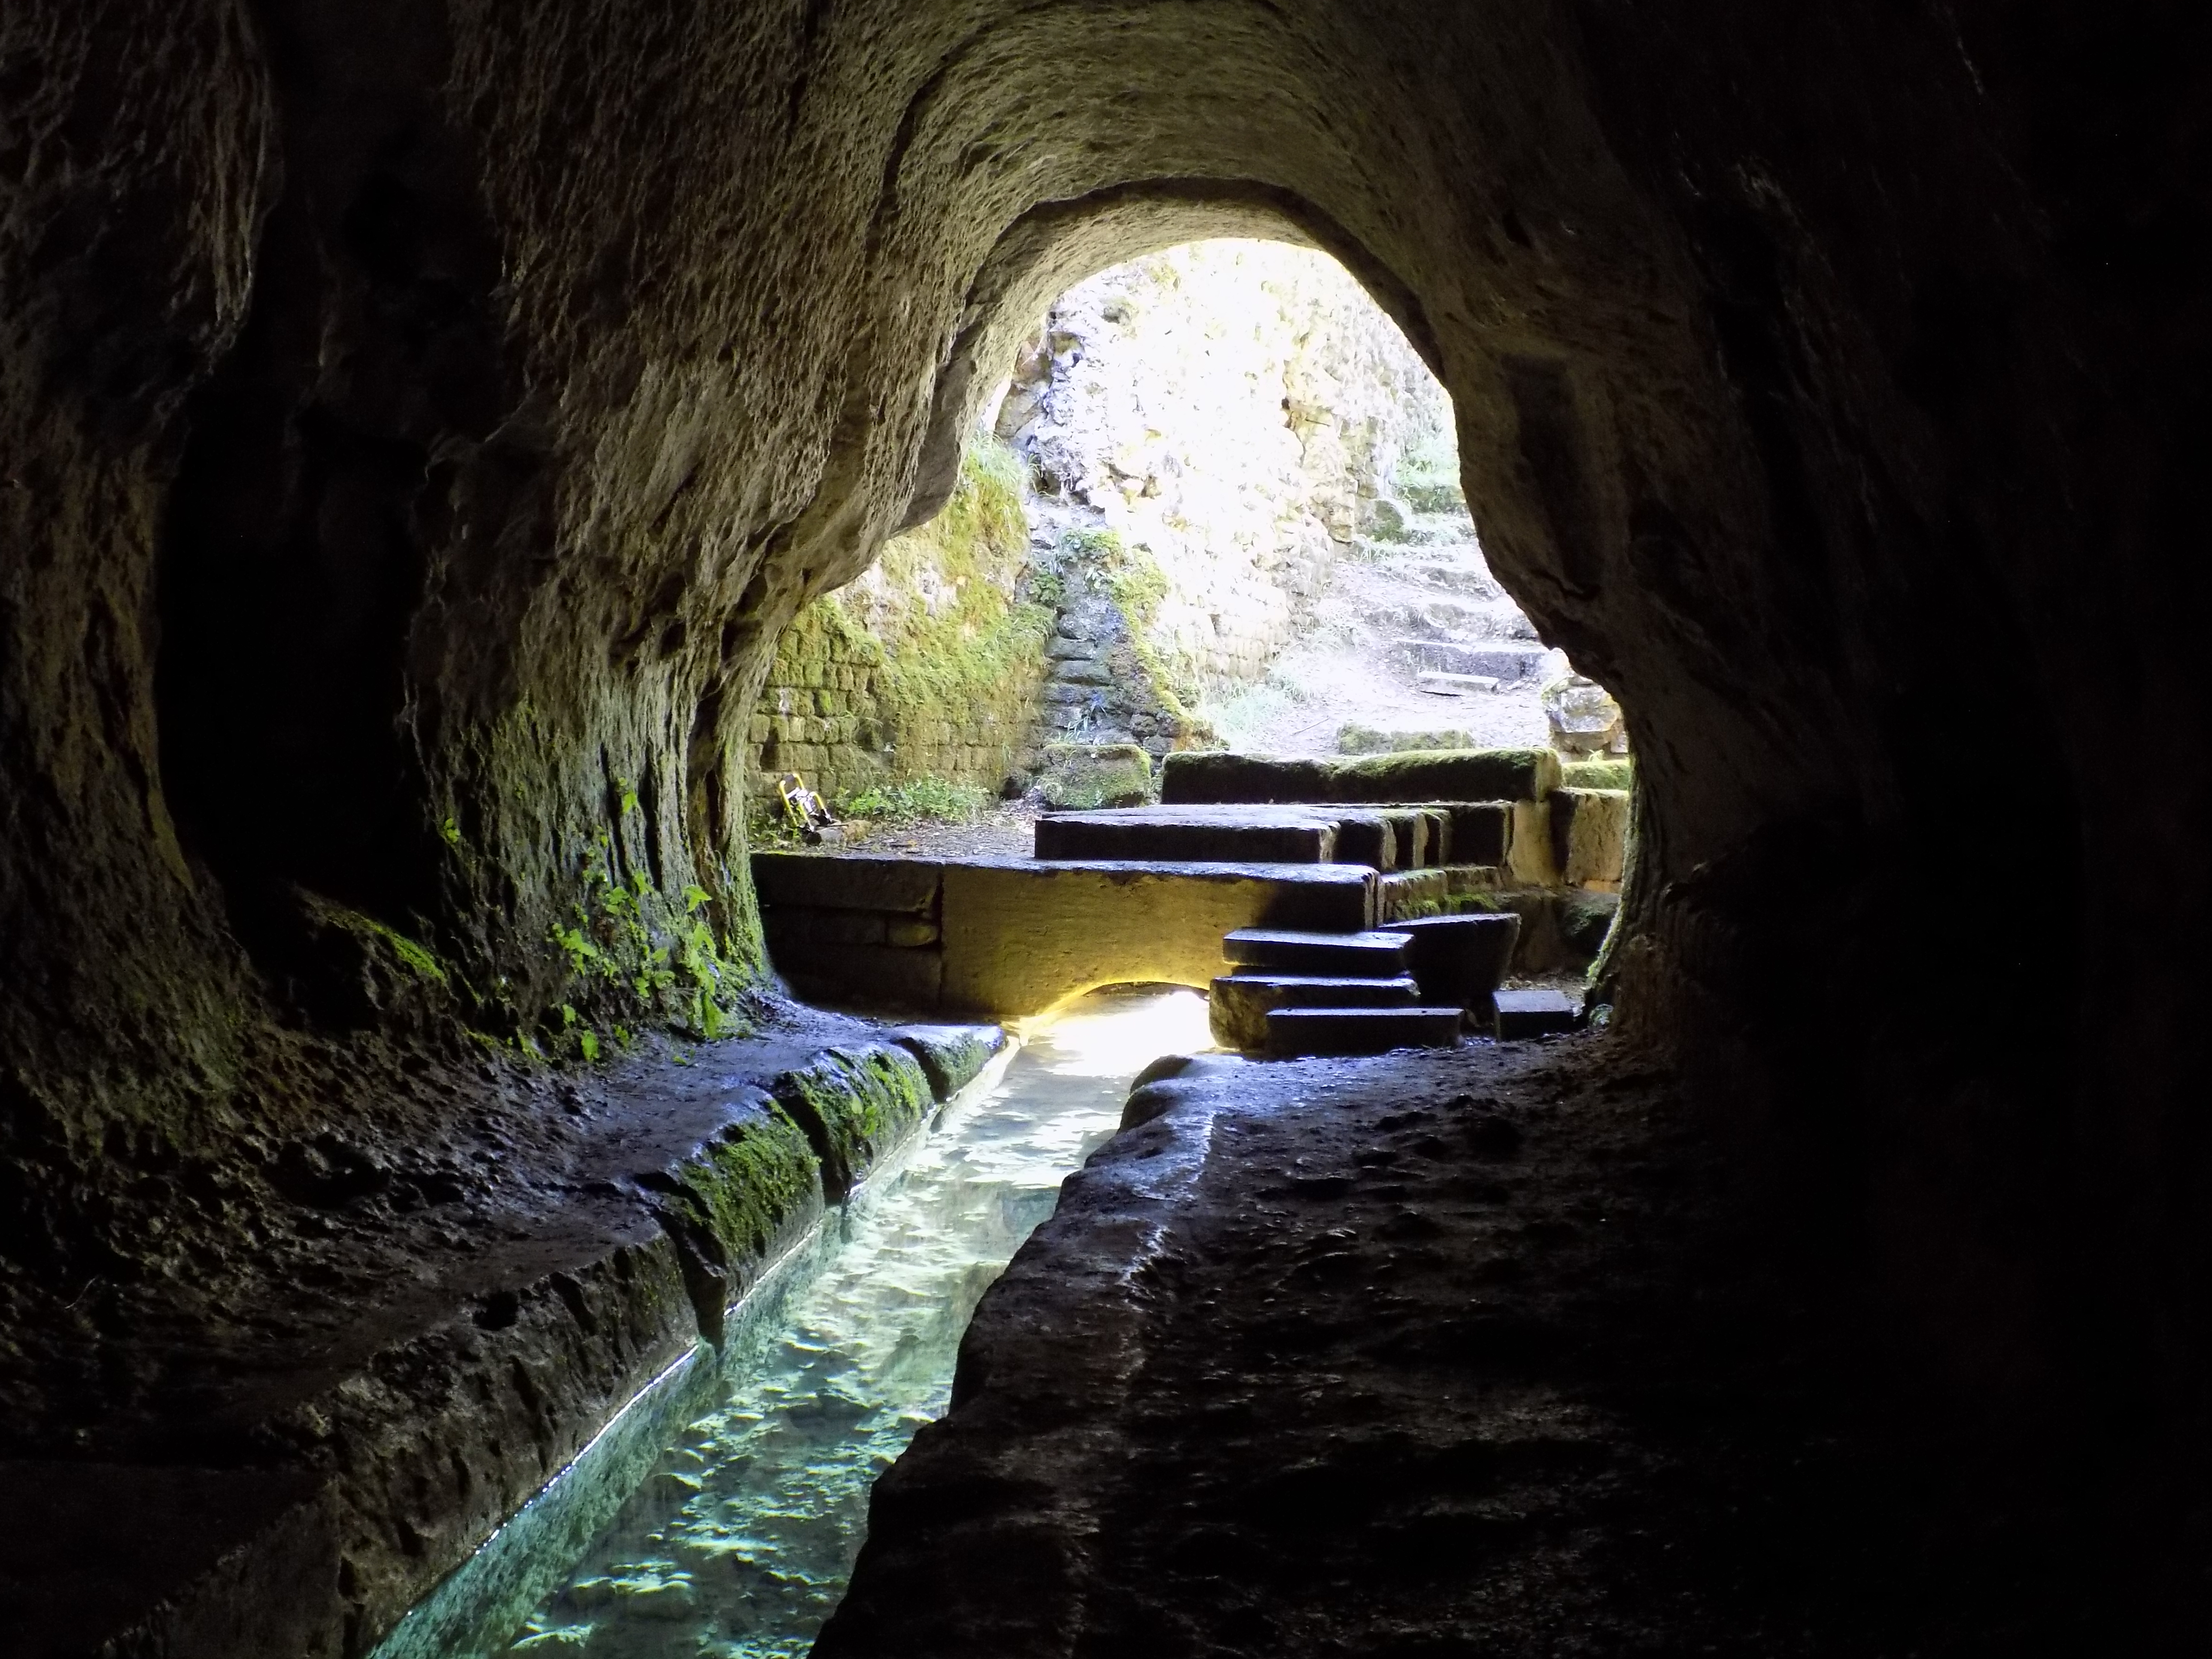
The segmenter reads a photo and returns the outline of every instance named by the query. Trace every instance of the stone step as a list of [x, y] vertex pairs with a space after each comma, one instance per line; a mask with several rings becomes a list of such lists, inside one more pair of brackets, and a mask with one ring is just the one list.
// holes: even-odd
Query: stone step
[[1375, 931], [1334, 933], [1255, 927], [1226, 933], [1222, 942], [1222, 958], [1234, 966], [1297, 975], [1339, 975], [1370, 979], [1396, 977], [1405, 973], [1411, 938], [1403, 933]]
[[1408, 802], [1457, 802], [1540, 801], [1561, 784], [1560, 761], [1549, 748], [1385, 755], [1333, 759], [1271, 757], [1224, 751], [1181, 751], [1164, 757], [1159, 783], [1162, 802], [1172, 805], [1231, 803], [1385, 805]]
[[1494, 678], [1503, 685], [1519, 685], [1540, 678], [1547, 650], [1540, 644], [1505, 644], [1464, 645], [1448, 641], [1404, 637], [1393, 641], [1388, 649], [1389, 659], [1404, 672], [1416, 676], [1429, 672], [1444, 672]]
[[1209, 1000], [1209, 1019], [1214, 1038], [1224, 1047], [1241, 1049], [1263, 1049], [1267, 1043], [1267, 1017], [1273, 1010], [1284, 1007], [1402, 1007], [1416, 1006], [1422, 1000], [1415, 981], [1410, 977], [1364, 978], [1246, 972], [1213, 979]]
[[1499, 1042], [1533, 1037], [1574, 1030], [1581, 1015], [1581, 1000], [1571, 993], [1541, 988], [1498, 991], [1493, 994], [1494, 1032]]
[[1493, 676], [1426, 671], [1416, 674], [1415, 684], [1417, 690], [1433, 696], [1458, 697], [1470, 695], [1495, 693], [1504, 682]]
[[1422, 917], [1395, 924], [1391, 931], [1411, 934], [1410, 963], [1424, 1001], [1434, 1005], [1453, 1004], [1464, 1009], [1487, 1006], [1510, 965], [1520, 931], [1520, 917], [1508, 911]]
[[[1039, 859], [1121, 859], [1152, 861], [1335, 863], [1362, 866], [1387, 873], [1413, 855], [1418, 832], [1399, 814], [1378, 809], [1255, 803], [1149, 805], [1049, 814], [1039, 820], [1033, 844]], [[1428, 839], [1431, 862], [1443, 845], [1443, 830], [1433, 827]], [[1318, 856], [1308, 842], [1316, 828], [1327, 832]]]
[[1323, 1007], [1274, 1009], [1267, 1015], [1267, 1052], [1274, 1058], [1368, 1055], [1404, 1048], [1449, 1048], [1456, 1045], [1464, 1016], [1461, 1008], [1417, 1006], [1400, 1008]]
[[1335, 860], [1338, 836], [1336, 820], [1325, 815], [1277, 813], [1237, 818], [1215, 813], [1169, 813], [1137, 810], [1049, 814], [1038, 818], [1034, 833], [1034, 855], [1042, 860], [1133, 860], [1183, 862], [1328, 863]]

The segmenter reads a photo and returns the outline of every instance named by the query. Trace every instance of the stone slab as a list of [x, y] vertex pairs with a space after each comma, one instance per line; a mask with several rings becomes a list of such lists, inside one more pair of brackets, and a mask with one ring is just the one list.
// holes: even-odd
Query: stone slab
[[1407, 802], [1519, 800], [1540, 801], [1561, 783], [1560, 760], [1548, 749], [1421, 751], [1342, 759], [1282, 758], [1218, 751], [1183, 751], [1164, 757], [1160, 781], [1161, 800], [1169, 805], [1235, 802], [1299, 804], [1388, 805]]
[[1217, 1042], [1228, 1048], [1256, 1051], [1267, 1046], [1267, 1015], [1276, 1007], [1412, 1006], [1421, 1000], [1416, 982], [1412, 977], [1363, 978], [1242, 972], [1213, 980], [1209, 997], [1209, 1025]]
[[1416, 690], [1431, 695], [1457, 697], [1468, 695], [1493, 693], [1500, 689], [1501, 680], [1492, 676], [1422, 670], [1415, 675]]
[[1337, 840], [1337, 825], [1325, 817], [1295, 818], [1281, 817], [1244, 822], [1214, 815], [1174, 816], [1152, 811], [1127, 814], [1103, 812], [1046, 814], [1035, 825], [1034, 847], [1037, 859], [1061, 860], [1119, 860], [1187, 862], [1328, 863], [1334, 860]]
[[1407, 918], [1433, 915], [1449, 900], [1450, 877], [1446, 870], [1437, 868], [1396, 872], [1379, 878], [1377, 888], [1377, 925], [1395, 927]]
[[1233, 965], [1299, 975], [1336, 975], [1364, 977], [1394, 977], [1404, 972], [1409, 939], [1395, 932], [1371, 931], [1338, 933], [1255, 927], [1227, 932], [1220, 942], [1220, 958]]
[[1449, 1048], [1457, 1045], [1464, 1012], [1458, 1007], [1414, 1006], [1405, 1008], [1279, 1008], [1267, 1014], [1267, 1054], [1274, 1057], [1375, 1055], [1403, 1048]]
[[1495, 1034], [1499, 1041], [1516, 1040], [1573, 1030], [1581, 1015], [1581, 999], [1567, 992], [1540, 988], [1497, 991], [1492, 996]]
[[1375, 873], [1366, 869], [1340, 865], [1006, 860], [948, 865], [945, 876], [944, 1007], [994, 1017], [1042, 1012], [1100, 985], [1158, 981], [1205, 988], [1219, 972], [1223, 935], [1243, 927], [1272, 927], [1353, 933], [1373, 920]]
[[751, 855], [750, 866], [756, 892], [763, 905], [929, 915], [937, 906], [945, 866], [940, 861], [871, 854], [824, 854], [763, 850]]

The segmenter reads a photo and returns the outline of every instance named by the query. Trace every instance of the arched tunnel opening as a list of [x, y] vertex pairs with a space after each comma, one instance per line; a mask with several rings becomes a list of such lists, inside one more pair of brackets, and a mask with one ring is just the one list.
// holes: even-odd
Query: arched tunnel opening
[[[799, 662], [825, 599], [977, 501], [967, 444], [1048, 306], [1096, 272], [1218, 238], [1304, 246], [1340, 264], [1447, 394], [1483, 560], [1534, 629], [1626, 711], [1636, 794], [1595, 1030], [1530, 1043], [1462, 1037], [1430, 1049], [1135, 1066], [1039, 1229], [975, 1301], [942, 1413], [876, 1481], [849, 1594], [807, 1578], [823, 1653], [1277, 1651], [2186, 1652], [2204, 1577], [2206, 1153], [2193, 1060], [2205, 896], [2192, 507], [2202, 463], [2204, 22], [2061, 5], [1848, 12], [1268, 3], [425, 7], [366, 18], [311, 0], [26, 4], [0, 23], [0, 963], [1, 1631], [26, 1655], [463, 1652], [442, 1586], [494, 1535], [583, 1538], [604, 1520], [563, 1470], [636, 1465], [829, 1239], [848, 1237], [1011, 1070], [1004, 1021], [1097, 985], [1297, 972], [1243, 934], [1332, 939], [1324, 979], [1407, 924], [1449, 920], [1522, 835], [1571, 783], [1558, 756], [1486, 746], [1231, 765], [1155, 724], [1066, 728], [1140, 753], [1164, 814], [1270, 858], [961, 857], [781, 852], [747, 830], [775, 743], [886, 651], [863, 617]], [[902, 975], [907, 1023], [831, 1006], [787, 966], [794, 910], [840, 915], [823, 946]], [[696, 1646], [708, 1576], [763, 1565], [728, 1514], [666, 1573], [599, 1575]], [[1088, 641], [1031, 589], [1026, 663], [1136, 661], [1173, 632]], [[981, 726], [1008, 676], [927, 643], [904, 660]], [[1156, 834], [1097, 775], [1030, 833]], [[638, 1644], [583, 1606], [540, 1645]], [[649, 1473], [666, 1513], [701, 1514], [682, 1458]]]

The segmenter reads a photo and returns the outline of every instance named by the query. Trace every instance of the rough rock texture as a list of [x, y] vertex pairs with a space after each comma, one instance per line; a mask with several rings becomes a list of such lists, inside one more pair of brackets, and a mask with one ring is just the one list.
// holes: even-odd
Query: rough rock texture
[[1939, 1421], [1865, 1407], [1863, 1330], [1805, 1304], [1790, 1275], [1724, 1198], [1726, 1150], [1686, 1113], [1674, 1079], [1573, 1039], [1361, 1061], [1161, 1066], [1130, 1096], [1123, 1133], [1065, 1185], [1060, 1206], [986, 1296], [963, 1341], [951, 1408], [877, 1485], [853, 1586], [813, 1650], [823, 1659], [1099, 1656], [1721, 1655], [1740, 1659], [2188, 1653], [2202, 1644], [2194, 1605], [2160, 1595], [2189, 1547], [2142, 1520], [2106, 1536], [2015, 1466], [1965, 1470]]
[[[744, 738], [781, 627], [947, 498], [987, 385], [1052, 295], [1105, 264], [1204, 234], [1278, 234], [1336, 254], [1452, 392], [1468, 496], [1494, 572], [1541, 630], [1620, 698], [1635, 739], [1639, 823], [1607, 989], [1623, 1025], [1671, 1048], [1790, 1231], [1862, 1273], [1900, 1365], [2039, 1456], [2119, 1457], [2144, 1511], [2201, 1489], [2212, 1376], [2212, 1170], [2200, 1111], [2205, 744], [2200, 500], [2205, 456], [2208, 30], [2203, 7], [1553, 0], [1444, 9], [1407, 0], [676, 4], [15, 0], [0, 30], [0, 1250], [9, 1330], [57, 1330], [95, 1277], [127, 1308], [201, 1294], [298, 1218], [274, 1176], [330, 1124], [463, 1121], [528, 1054], [654, 1023], [714, 1029], [759, 964], [739, 834]], [[2036, 780], [2037, 832], [1991, 842], [1954, 811], [1960, 730], [1984, 774]], [[1900, 950], [1895, 895], [1971, 854], [1991, 901], [1931, 908]], [[61, 1444], [57, 1392], [18, 1390], [23, 1434]]]

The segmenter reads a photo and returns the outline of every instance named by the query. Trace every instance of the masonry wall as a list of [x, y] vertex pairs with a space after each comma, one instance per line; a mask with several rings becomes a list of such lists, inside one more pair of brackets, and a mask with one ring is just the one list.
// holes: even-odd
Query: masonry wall
[[845, 587], [806, 606], [781, 639], [749, 732], [753, 800], [772, 807], [779, 775], [792, 771], [832, 800], [923, 779], [994, 792], [1018, 759], [1038, 707], [1053, 612], [1030, 598], [1026, 577], [1029, 536], [1018, 465], [1003, 447], [981, 437], [970, 446], [953, 499], [933, 521], [889, 543], [880, 561]]

